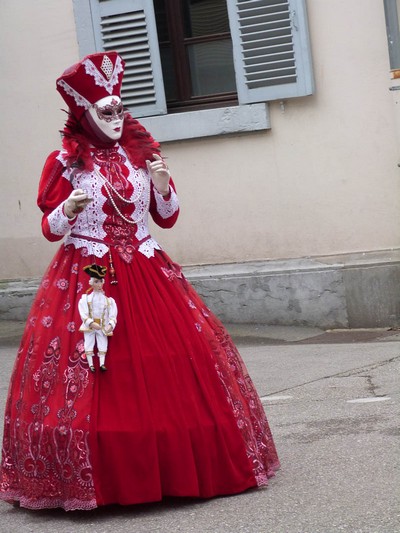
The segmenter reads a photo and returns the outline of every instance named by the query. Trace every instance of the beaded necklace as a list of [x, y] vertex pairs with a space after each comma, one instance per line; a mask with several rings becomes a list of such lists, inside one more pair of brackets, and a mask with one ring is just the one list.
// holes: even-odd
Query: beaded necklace
[[[102, 180], [106, 193], [115, 211], [119, 217], [127, 223], [131, 225], [135, 225], [142, 220], [142, 213], [139, 213], [139, 217], [135, 219], [125, 217], [120, 210], [116, 204], [112, 194], [113, 193], [123, 202], [127, 204], [135, 204], [139, 199], [141, 195], [141, 191], [139, 190], [136, 196], [131, 199], [128, 199], [122, 196], [108, 180], [101, 174], [99, 170], [95, 166], [95, 172], [98, 177]], [[149, 196], [146, 201], [149, 202]]]

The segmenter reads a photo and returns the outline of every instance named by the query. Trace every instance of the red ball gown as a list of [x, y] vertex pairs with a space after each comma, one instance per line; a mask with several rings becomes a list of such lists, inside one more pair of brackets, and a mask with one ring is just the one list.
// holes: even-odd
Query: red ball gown
[[[65, 141], [66, 149], [51, 154], [46, 162], [40, 183], [38, 203], [43, 212], [43, 234], [51, 241], [65, 239], [43, 278], [30, 312], [13, 371], [6, 406], [0, 478], [0, 499], [33, 509], [60, 507], [66, 510], [89, 509], [108, 504], [126, 505], [161, 500], [163, 496], [208, 497], [238, 493], [252, 487], [263, 486], [280, 466], [272, 437], [259, 397], [237, 350], [223, 326], [205, 305], [185, 278], [180, 267], [172, 261], [149, 234], [148, 215], [162, 228], [174, 226], [179, 212], [178, 199], [171, 179], [169, 196], [161, 197], [152, 184], [144, 162], [157, 147], [132, 119], [130, 126], [139, 132], [135, 139], [106, 148], [83, 147], [72, 137]], [[88, 288], [88, 277], [82, 267], [92, 263], [108, 267], [104, 293], [117, 301], [118, 321], [113, 336], [109, 340], [106, 362], [107, 372], [100, 372], [96, 358], [96, 373], [89, 372], [79, 325], [78, 301]], [[77, 187], [86, 190], [94, 201], [71, 221], [64, 215], [63, 203]], [[115, 276], [110, 275], [110, 256], [115, 270]], [[71, 164], [78, 153], [79, 164]]]

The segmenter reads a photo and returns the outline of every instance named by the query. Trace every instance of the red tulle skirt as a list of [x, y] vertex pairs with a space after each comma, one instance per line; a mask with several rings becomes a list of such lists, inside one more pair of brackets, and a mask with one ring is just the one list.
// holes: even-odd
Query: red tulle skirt
[[[107, 275], [105, 293], [115, 299], [118, 307], [118, 321], [113, 336], [109, 338], [105, 372], [100, 372], [96, 358], [96, 373], [89, 372], [84, 350], [77, 303], [88, 286], [88, 275], [81, 269], [92, 261], [72, 246], [62, 246], [44, 276], [30, 313], [13, 372], [6, 407], [0, 480], [0, 498], [30, 508], [90, 509], [97, 506], [115, 503], [125, 505], [161, 500], [163, 496], [208, 497], [238, 493], [252, 487], [264, 485], [280, 466], [270, 430], [260, 401], [239, 354], [223, 326], [204, 304], [182, 274], [180, 267], [172, 262], [164, 252], [157, 251], [151, 259], [137, 252], [128, 264], [117, 256], [113, 257], [118, 284], [114, 285]], [[98, 264], [108, 266], [104, 257]]]

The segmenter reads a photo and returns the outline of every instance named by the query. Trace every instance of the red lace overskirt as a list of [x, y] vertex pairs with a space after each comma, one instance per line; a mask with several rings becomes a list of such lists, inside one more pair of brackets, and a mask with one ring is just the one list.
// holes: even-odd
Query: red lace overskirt
[[[211, 497], [217, 495], [237, 493], [251, 487], [265, 485], [279, 466], [273, 439], [260, 401], [240, 356], [223, 326], [209, 310], [185, 279], [179, 267], [162, 252], [149, 259], [136, 251], [129, 265], [114, 253], [118, 285], [111, 285], [108, 276], [104, 292], [116, 300], [118, 308], [118, 323], [113, 337], [109, 339], [105, 373], [90, 374], [84, 352], [77, 302], [88, 286], [88, 277], [81, 268], [93, 261], [71, 246], [62, 246], [44, 276], [29, 316], [12, 376], [6, 407], [0, 479], [0, 499], [19, 502], [29, 508], [89, 509], [110, 503], [131, 504], [160, 500], [164, 496]], [[96, 263], [108, 265], [104, 257]]]

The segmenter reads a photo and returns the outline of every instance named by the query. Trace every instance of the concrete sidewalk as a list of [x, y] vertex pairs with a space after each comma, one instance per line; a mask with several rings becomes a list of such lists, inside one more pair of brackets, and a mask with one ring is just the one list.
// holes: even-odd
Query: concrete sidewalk
[[344, 329], [324, 330], [317, 328], [297, 326], [275, 326], [259, 324], [225, 324], [234, 341], [239, 344], [259, 344], [263, 345], [274, 344], [333, 344], [367, 342], [396, 341], [400, 340], [400, 331], [394, 328], [348, 329]]
[[[310, 343], [314, 344], [323, 343], [342, 343], [365, 342], [394, 341], [400, 340], [400, 330], [392, 328], [348, 329], [323, 330], [319, 328], [312, 327], [292, 326], [278, 326], [262, 324], [225, 324], [226, 327], [233, 339], [238, 344], [243, 344], [247, 345], [258, 344], [262, 345], [277, 344], [302, 343]], [[23, 332], [25, 321], [7, 320], [0, 320], [0, 343], [13, 343], [18, 342]]]
[[[400, 456], [399, 452], [400, 350], [399, 333], [388, 329], [366, 330], [324, 331], [313, 328], [287, 328], [259, 325], [239, 326], [227, 325], [228, 329], [237, 343], [265, 407], [281, 460], [282, 467], [267, 489], [249, 491], [240, 495], [203, 501], [186, 499], [169, 499], [159, 503], [127, 507], [114, 506], [87, 512], [66, 513], [60, 510], [30, 511], [14, 508], [0, 501], [0, 533], [44, 533], [56, 531], [60, 533], [157, 533], [335, 533], [343, 531], [350, 533], [400, 533]], [[23, 323], [0, 323], [0, 411], [4, 409], [9, 378], [17, 349], [17, 344]]]

